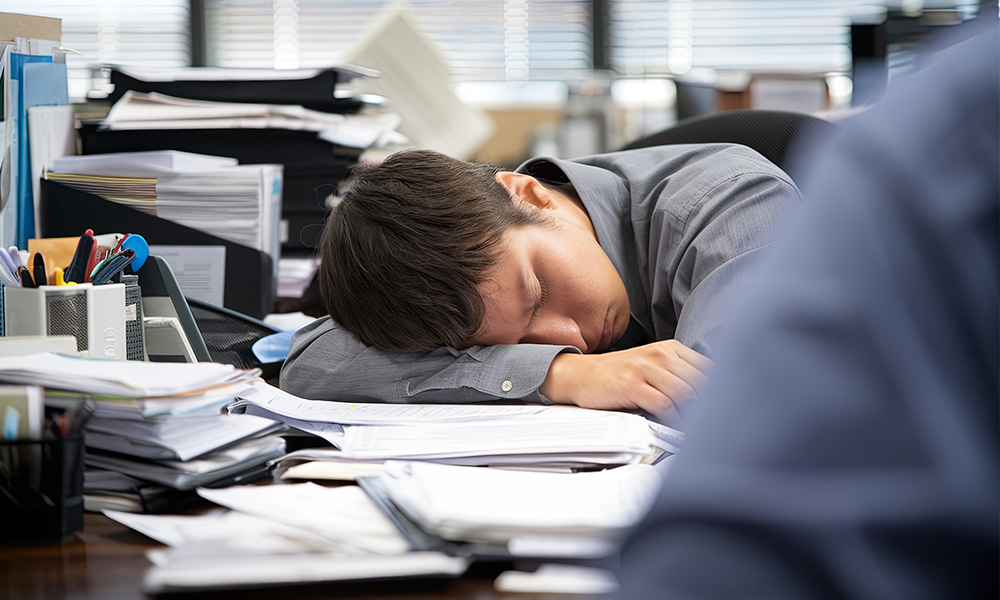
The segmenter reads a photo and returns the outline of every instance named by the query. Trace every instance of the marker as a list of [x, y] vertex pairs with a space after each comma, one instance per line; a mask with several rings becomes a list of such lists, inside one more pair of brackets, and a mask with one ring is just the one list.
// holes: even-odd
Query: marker
[[67, 282], [84, 282], [87, 274], [87, 267], [95, 252], [96, 241], [93, 235], [93, 230], [88, 228], [80, 238], [77, 245], [75, 252], [70, 264], [66, 269], [64, 273], [64, 277]]
[[32, 288], [36, 287], [30, 273], [26, 267], [20, 266], [18, 270], [20, 281], [21, 279], [21, 286], [25, 288]]
[[35, 253], [33, 260], [33, 278], [36, 286], [48, 285], [47, 271], [46, 270], [43, 257], [41, 253]]

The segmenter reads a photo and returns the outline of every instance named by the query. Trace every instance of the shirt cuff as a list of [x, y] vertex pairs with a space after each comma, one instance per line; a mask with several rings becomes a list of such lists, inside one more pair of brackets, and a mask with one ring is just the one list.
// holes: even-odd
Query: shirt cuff
[[554, 404], [538, 391], [547, 376], [550, 365], [557, 355], [564, 352], [581, 353], [579, 349], [572, 346], [565, 346], [534, 344], [517, 344], [515, 345], [481, 347], [477, 357], [488, 363], [492, 353], [503, 353], [506, 360], [501, 362], [502, 368], [484, 369], [477, 386], [482, 392], [504, 399], [549, 404]]

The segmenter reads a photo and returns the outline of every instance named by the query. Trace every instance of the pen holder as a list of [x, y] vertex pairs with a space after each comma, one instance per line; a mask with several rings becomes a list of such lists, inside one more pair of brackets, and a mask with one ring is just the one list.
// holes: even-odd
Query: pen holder
[[7, 336], [71, 335], [75, 337], [78, 351], [86, 352], [88, 357], [126, 359], [126, 331], [125, 284], [94, 285], [86, 283], [76, 285], [52, 286], [41, 286], [37, 288], [21, 288], [9, 287], [4, 290], [4, 311], [5, 331]]
[[10, 440], [0, 442], [0, 543], [51, 541], [60, 542], [68, 540], [83, 528], [83, 493], [84, 449], [83, 436], [78, 434], [59, 438], [36, 440]]
[[126, 345], [126, 360], [144, 361], [146, 358], [145, 351], [142, 304], [141, 289], [139, 285], [137, 275], [122, 275], [121, 280], [125, 287], [125, 323]]

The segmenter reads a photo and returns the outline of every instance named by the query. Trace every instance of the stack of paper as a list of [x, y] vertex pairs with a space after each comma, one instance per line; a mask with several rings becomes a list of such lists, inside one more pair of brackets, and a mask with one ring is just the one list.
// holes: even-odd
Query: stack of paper
[[187, 461], [241, 440], [276, 428], [277, 423], [269, 419], [247, 415], [228, 415], [213, 413], [203, 413], [178, 416], [152, 418], [137, 420], [105, 418], [98, 416], [92, 418], [86, 429], [88, 447], [148, 459]]
[[276, 264], [280, 257], [280, 234], [282, 167], [274, 164], [238, 165], [236, 159], [175, 151], [150, 151], [80, 156], [68, 156], [55, 160], [45, 178], [118, 202], [171, 221], [268, 253]]
[[347, 147], [366, 148], [397, 140], [396, 128], [400, 123], [400, 117], [393, 113], [367, 114], [342, 114], [311, 110], [298, 105], [219, 102], [179, 98], [157, 93], [142, 93], [131, 90], [115, 103], [102, 124], [102, 128], [119, 130], [128, 129], [152, 130], [157, 129], [263, 129], [267, 128], [316, 131], [322, 139]]
[[517, 548], [540, 547], [544, 539], [550, 548], [558, 546], [566, 548], [611, 542], [639, 521], [649, 509], [661, 483], [660, 474], [651, 465], [629, 465], [602, 471], [574, 473], [545, 473], [500, 469], [487, 469], [420, 462], [389, 461], [378, 478], [379, 487], [365, 486], [370, 494], [380, 495], [422, 530], [452, 541], [502, 545], [512, 554]]
[[150, 516], [108, 511], [104, 514], [171, 547], [149, 553], [154, 566], [146, 575], [144, 589], [151, 593], [378, 579], [457, 576], [467, 569], [468, 559], [448, 556], [438, 552], [413, 552], [405, 538], [364, 492], [356, 487], [328, 488], [309, 483], [296, 485], [240, 486], [224, 489], [199, 489], [201, 496], [226, 508], [196, 516]]
[[[519, 405], [408, 405], [304, 400], [261, 382], [254, 382], [252, 390], [239, 394], [239, 400], [229, 406], [229, 411], [269, 417], [306, 432], [322, 437], [338, 449], [337, 456], [341, 459], [363, 461], [398, 459], [421, 460], [469, 465], [488, 465], [553, 470], [564, 470], [649, 462], [665, 452], [674, 452], [682, 437], [680, 433], [651, 422], [638, 415], [565, 406]], [[670, 430], [675, 436], [672, 444], [653, 428]]]
[[156, 179], [145, 177], [112, 177], [50, 172], [46, 174], [46, 179], [59, 182], [66, 185], [131, 207], [151, 215], [156, 215]]
[[[33, 355], [0, 358], [0, 381], [31, 382], [50, 388], [54, 398], [93, 397], [97, 409], [86, 427], [86, 465], [109, 470], [174, 490], [192, 490], [198, 486], [237, 482], [267, 473], [267, 462], [285, 454], [284, 440], [274, 434], [284, 426], [274, 420], [256, 416], [221, 414], [221, 408], [235, 399], [259, 373], [217, 363], [152, 363], [81, 358], [45, 353]], [[120, 502], [128, 493], [120, 487], [121, 479], [115, 481], [105, 478], [111, 489], [104, 490]], [[86, 485], [89, 494], [100, 492], [100, 472], [89, 472]], [[133, 501], [141, 493], [155, 493], [136, 484], [131, 491]]]
[[219, 363], [154, 363], [78, 357], [49, 353], [40, 353], [29, 355], [0, 357], [0, 380], [14, 383], [35, 384], [50, 388], [99, 395], [134, 399], [176, 397], [198, 393], [241, 381], [251, 381], [259, 375], [259, 371], [239, 369], [233, 366]]

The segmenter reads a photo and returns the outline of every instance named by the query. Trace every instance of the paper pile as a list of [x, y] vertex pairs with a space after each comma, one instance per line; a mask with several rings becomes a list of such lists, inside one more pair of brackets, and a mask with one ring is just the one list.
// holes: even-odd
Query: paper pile
[[171, 547], [148, 553], [155, 566], [147, 572], [143, 588], [150, 593], [304, 584], [333, 581], [457, 576], [465, 571], [469, 559], [425, 551], [415, 552], [393, 524], [358, 486], [327, 488], [310, 483], [297, 485], [241, 486], [215, 490], [198, 490], [203, 497], [226, 508], [196, 516], [153, 516], [104, 511], [109, 516]]
[[[325, 439], [337, 448], [334, 459], [363, 461], [400, 459], [433, 461], [453, 464], [565, 470], [650, 462], [661, 454], [675, 452], [683, 434], [651, 422], [638, 415], [565, 406], [523, 405], [409, 405], [305, 400], [261, 382], [255, 382], [250, 391], [240, 394], [238, 400], [227, 408], [231, 412], [265, 416]], [[664, 428], [675, 436], [672, 443], [660, 433]]]
[[[51, 395], [67, 403], [91, 398], [96, 408], [85, 429], [86, 458], [85, 492], [88, 509], [109, 505], [140, 511], [152, 510], [156, 499], [179, 500], [176, 491], [190, 491], [199, 486], [231, 484], [267, 474], [269, 461], [285, 454], [284, 440], [273, 434], [284, 427], [276, 421], [258, 416], [221, 414], [221, 407], [233, 401], [259, 373], [217, 363], [158, 363], [88, 359], [46, 353], [33, 355], [0, 358], [0, 381], [33, 383], [47, 387]], [[102, 468], [127, 477], [115, 477], [104, 472]]]

